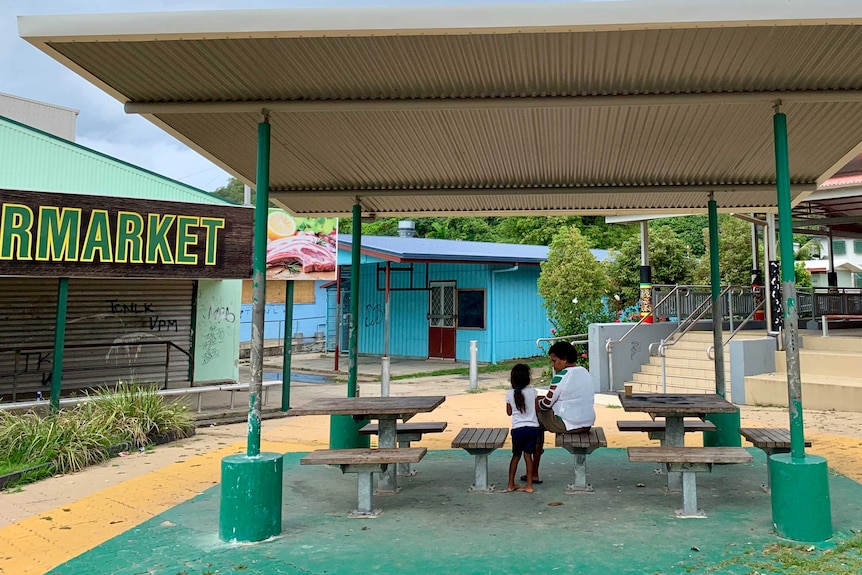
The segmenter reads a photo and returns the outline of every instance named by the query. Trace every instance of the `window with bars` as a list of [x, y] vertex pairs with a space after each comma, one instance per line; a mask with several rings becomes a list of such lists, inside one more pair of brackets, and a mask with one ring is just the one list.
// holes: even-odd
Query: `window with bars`
[[485, 329], [486, 324], [485, 301], [485, 290], [479, 289], [472, 289], [468, 290], [458, 290], [457, 322], [459, 328], [466, 329]]

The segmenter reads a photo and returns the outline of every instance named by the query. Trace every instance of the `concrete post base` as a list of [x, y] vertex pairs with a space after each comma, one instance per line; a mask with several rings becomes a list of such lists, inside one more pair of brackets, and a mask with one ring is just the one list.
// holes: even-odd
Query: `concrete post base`
[[716, 431], [704, 432], [703, 437], [703, 442], [705, 447], [741, 447], [741, 437], [739, 433], [739, 429], [741, 421], [739, 411], [735, 413], [713, 413], [706, 416], [705, 420], [713, 423], [716, 427]]
[[802, 459], [792, 459], [789, 453], [771, 455], [769, 467], [772, 499], [772, 512], [774, 528], [779, 536], [798, 541], [813, 542], [823, 541], [832, 537], [832, 526], [827, 463], [825, 459], [819, 456], [807, 455]]
[[243, 454], [227, 456], [222, 460], [221, 471], [221, 491], [219, 521], [219, 536], [221, 540], [229, 542], [253, 542], [260, 541], [281, 534], [283, 469], [283, 456], [279, 453], [263, 452], [253, 458]]
[[330, 415], [330, 449], [370, 448], [370, 436], [366, 435], [360, 435], [359, 430], [370, 422], [367, 420], [355, 420], [351, 415]]

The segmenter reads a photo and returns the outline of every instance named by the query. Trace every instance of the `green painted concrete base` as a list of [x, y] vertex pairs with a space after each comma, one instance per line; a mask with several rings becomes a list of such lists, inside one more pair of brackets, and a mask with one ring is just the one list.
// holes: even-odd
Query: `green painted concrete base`
[[330, 449], [370, 448], [370, 436], [366, 435], [360, 435], [357, 431], [370, 422], [367, 420], [355, 420], [353, 416], [345, 415], [332, 415], [330, 421]]
[[802, 459], [792, 459], [790, 454], [776, 454], [771, 456], [769, 464], [772, 496], [772, 510], [774, 529], [779, 536], [798, 541], [815, 542], [824, 541], [832, 537], [832, 522], [827, 463], [825, 459], [819, 456], [807, 455]]
[[737, 447], [741, 446], [741, 437], [739, 433], [740, 421], [740, 415], [738, 411], [735, 413], [722, 413], [708, 414], [705, 419], [713, 423], [716, 427], [716, 431], [712, 432], [704, 432], [703, 440], [704, 446], [713, 447]]
[[219, 537], [225, 542], [251, 542], [260, 541], [281, 534], [283, 477], [283, 455], [278, 453], [262, 452], [258, 456], [250, 457], [245, 454], [227, 456], [222, 460], [221, 473], [222, 486], [220, 500], [219, 523]]

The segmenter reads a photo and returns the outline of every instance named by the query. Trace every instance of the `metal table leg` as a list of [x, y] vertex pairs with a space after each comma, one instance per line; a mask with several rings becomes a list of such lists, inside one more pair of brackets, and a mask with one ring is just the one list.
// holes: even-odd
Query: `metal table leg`
[[[684, 447], [684, 417], [667, 416], [665, 419], [665, 435], [664, 444], [669, 447]], [[680, 472], [668, 471], [667, 476], [667, 490], [670, 492], [678, 492], [683, 490], [683, 482]]]
[[[396, 448], [396, 420], [380, 418], [378, 421], [378, 444], [380, 448]], [[379, 479], [377, 493], [380, 495], [389, 495], [397, 493], [398, 489], [397, 484], [397, 465], [392, 465], [380, 474]]]

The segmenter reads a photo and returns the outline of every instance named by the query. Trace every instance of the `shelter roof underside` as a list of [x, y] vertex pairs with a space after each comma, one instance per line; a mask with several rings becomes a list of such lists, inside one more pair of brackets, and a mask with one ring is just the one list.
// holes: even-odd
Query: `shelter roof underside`
[[[669, 214], [703, 211], [712, 192], [722, 211], [769, 210], [776, 206], [773, 107], [778, 100], [789, 124], [791, 190], [796, 204], [858, 152], [862, 138], [862, 71], [852, 63], [862, 61], [862, 4], [836, 1], [789, 3], [766, 0], [756, 9], [740, 1], [699, 9], [697, 20], [678, 2], [614, 2], [595, 4], [244, 12], [23, 18], [21, 36], [124, 102], [128, 111], [143, 114], [247, 183], [255, 184], [258, 124], [265, 109], [272, 125], [271, 199], [295, 213], [347, 215], [358, 196], [365, 215], [419, 215], [565, 213], [624, 214], [658, 210]], [[774, 6], [774, 18], [746, 15]], [[786, 16], [800, 5], [806, 8], [796, 17]]]

